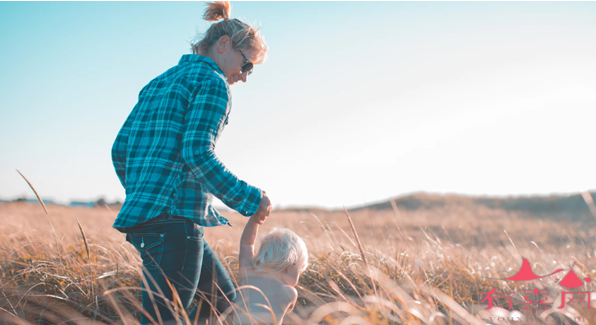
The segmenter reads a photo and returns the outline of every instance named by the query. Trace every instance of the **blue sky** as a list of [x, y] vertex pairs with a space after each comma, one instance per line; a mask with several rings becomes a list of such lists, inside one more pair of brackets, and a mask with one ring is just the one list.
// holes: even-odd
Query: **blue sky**
[[[260, 26], [270, 48], [268, 61], [256, 67], [247, 84], [232, 85], [233, 105], [230, 121], [215, 151], [231, 171], [251, 184], [266, 190], [275, 206], [316, 205], [326, 207], [355, 206], [417, 191], [479, 195], [504, 195], [570, 193], [596, 188], [593, 167], [596, 155], [592, 142], [596, 109], [596, 2], [233, 2], [232, 16]], [[0, 117], [0, 198], [9, 199], [32, 194], [15, 169], [24, 173], [43, 196], [63, 203], [69, 200], [124, 199], [124, 193], [110, 163], [110, 149], [117, 132], [134, 105], [141, 88], [187, 54], [196, 31], [205, 31], [209, 24], [201, 20], [203, 2], [0, 2]]]

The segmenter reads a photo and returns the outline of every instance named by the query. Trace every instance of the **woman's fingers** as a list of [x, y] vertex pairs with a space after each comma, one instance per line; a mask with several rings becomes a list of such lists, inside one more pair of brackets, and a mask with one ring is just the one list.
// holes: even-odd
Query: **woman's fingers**
[[257, 215], [257, 223], [261, 225], [265, 222], [266, 218], [270, 216], [272, 210], [272, 206], [271, 202], [265, 192], [263, 192], [263, 196], [260, 203], [259, 207], [256, 213]]

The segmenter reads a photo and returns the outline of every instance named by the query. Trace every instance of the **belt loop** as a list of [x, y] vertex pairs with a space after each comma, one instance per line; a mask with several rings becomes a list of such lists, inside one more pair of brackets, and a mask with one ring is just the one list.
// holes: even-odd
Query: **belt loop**
[[194, 236], [194, 224], [193, 222], [189, 222], [189, 220], [185, 218], [184, 226], [187, 238], [189, 238], [192, 236]]

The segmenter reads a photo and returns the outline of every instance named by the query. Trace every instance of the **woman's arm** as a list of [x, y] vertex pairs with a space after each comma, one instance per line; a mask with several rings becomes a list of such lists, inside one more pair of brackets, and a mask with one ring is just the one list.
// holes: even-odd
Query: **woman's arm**
[[[261, 190], [244, 182], [228, 170], [215, 154], [214, 150], [216, 141], [224, 127], [228, 108], [229, 101], [227, 88], [223, 80], [209, 79], [201, 82], [196, 91], [196, 95], [190, 102], [184, 118], [185, 122], [182, 138], [182, 146], [181, 151], [183, 160], [191, 172], [207, 190], [218, 198], [225, 204], [245, 216], [253, 215], [259, 207], [262, 196]], [[171, 104], [167, 101], [161, 105], [167, 106]]]
[[113, 165], [120, 181], [122, 186], [126, 189], [126, 173], [127, 151], [127, 147], [130, 130], [131, 126], [131, 122], [132, 118], [128, 117], [118, 134], [113, 144], [111, 153]]

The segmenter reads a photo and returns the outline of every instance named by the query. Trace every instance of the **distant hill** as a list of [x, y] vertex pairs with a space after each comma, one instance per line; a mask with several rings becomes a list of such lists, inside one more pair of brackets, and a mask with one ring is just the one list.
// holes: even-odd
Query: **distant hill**
[[[472, 212], [480, 208], [485, 209], [503, 210], [516, 213], [521, 216], [536, 217], [550, 219], [564, 219], [576, 221], [591, 221], [596, 222], [596, 218], [592, 214], [581, 194], [565, 195], [493, 197], [483, 196], [470, 196], [450, 194], [445, 195], [424, 193], [417, 193], [398, 197], [377, 203], [349, 208], [348, 211], [357, 211], [365, 209], [374, 210], [393, 210], [391, 201], [395, 202], [400, 211], [413, 211], [443, 209], [453, 209], [466, 210]], [[95, 201], [72, 201], [68, 206], [107, 207], [117, 212], [123, 206], [119, 201], [109, 203], [102, 199]], [[318, 207], [307, 207], [288, 207], [277, 210], [280, 211], [318, 213], [330, 211], [329, 209]], [[20, 198], [10, 201], [22, 201], [37, 203], [37, 199]], [[52, 200], [44, 199], [45, 204], [56, 204]], [[226, 207], [218, 207], [225, 211], [232, 211]], [[592, 197], [596, 200], [596, 192], [591, 192]], [[343, 208], [331, 211], [343, 212]], [[7, 200], [0, 200], [0, 202], [11, 202]]]
[[[543, 217], [565, 217], [574, 220], [583, 220], [594, 219], [587, 204], [584, 200], [581, 194], [567, 195], [533, 196], [493, 197], [481, 197], [457, 195], [445, 195], [421, 193], [413, 194], [394, 198], [395, 203], [400, 210], [411, 211], [422, 209], [424, 210], [437, 209], [449, 207], [464, 207], [470, 209], [477, 207], [485, 207], [491, 209], [499, 209], [508, 211], [524, 213], [529, 215]], [[392, 209], [391, 199], [386, 201], [350, 209], [349, 210], [355, 211], [364, 209], [379, 210], [385, 210]], [[591, 192], [592, 197], [596, 199], [596, 192]]]

